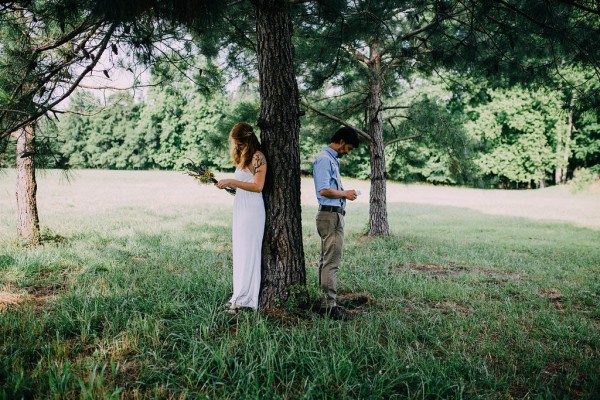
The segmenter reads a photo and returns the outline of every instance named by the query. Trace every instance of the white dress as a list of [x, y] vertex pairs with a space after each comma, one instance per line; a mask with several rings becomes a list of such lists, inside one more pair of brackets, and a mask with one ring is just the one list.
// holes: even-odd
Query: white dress
[[[233, 294], [230, 301], [232, 305], [257, 308], [261, 281], [261, 253], [265, 222], [265, 210], [262, 193], [248, 191], [237, 188], [233, 208], [233, 224], [232, 229], [233, 251]], [[245, 182], [253, 182], [254, 178], [253, 174], [250, 170], [237, 168], [235, 172], [234, 179]]]

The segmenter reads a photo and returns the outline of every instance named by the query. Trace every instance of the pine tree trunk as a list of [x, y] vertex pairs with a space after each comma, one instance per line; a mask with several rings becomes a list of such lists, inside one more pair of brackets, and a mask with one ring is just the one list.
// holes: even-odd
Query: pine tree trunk
[[376, 45], [371, 45], [371, 54], [369, 67], [371, 75], [369, 85], [369, 130], [368, 132], [371, 138], [370, 145], [371, 174], [370, 176], [371, 184], [370, 199], [369, 236], [385, 236], [389, 235], [389, 228], [387, 212], [386, 193], [386, 179], [385, 174], [386, 170], [384, 149], [383, 134], [382, 101], [382, 87], [380, 76], [381, 59]]
[[40, 240], [40, 236], [39, 221], [36, 198], [37, 186], [35, 175], [35, 170], [33, 156], [34, 147], [33, 142], [35, 135], [34, 127], [30, 125], [25, 128], [18, 131], [13, 134], [17, 141], [16, 168], [17, 227], [18, 233], [22, 239], [31, 244], [39, 244]]
[[300, 193], [299, 98], [293, 63], [292, 26], [289, 12], [283, 0], [252, 0], [256, 13], [257, 49], [260, 95], [260, 115], [258, 124], [261, 129], [261, 140], [268, 163], [267, 177], [263, 193], [266, 210], [266, 224], [262, 255], [262, 280], [260, 300], [260, 307], [267, 308], [275, 305], [277, 300], [287, 300], [293, 285], [306, 286], [306, 275], [302, 236]]

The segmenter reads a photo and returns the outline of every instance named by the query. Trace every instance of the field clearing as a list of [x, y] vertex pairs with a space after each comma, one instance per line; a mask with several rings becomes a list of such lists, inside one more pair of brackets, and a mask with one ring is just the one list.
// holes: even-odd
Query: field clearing
[[[95, 214], [122, 207], [144, 207], [150, 210], [162, 210], [166, 207], [203, 207], [207, 205], [231, 206], [233, 198], [225, 192], [212, 187], [198, 185], [189, 177], [179, 172], [155, 171], [122, 171], [84, 170], [72, 171], [68, 176], [59, 171], [51, 170], [38, 172], [38, 204], [42, 225], [46, 216], [70, 214], [81, 215]], [[539, 190], [489, 190], [423, 185], [407, 185], [389, 182], [387, 188], [388, 203], [408, 203], [458, 207], [477, 211], [484, 214], [522, 217], [540, 220], [551, 220], [569, 222], [579, 226], [600, 229], [600, 190], [596, 189], [585, 193], [571, 194], [569, 187], [555, 187]], [[14, 191], [15, 179], [13, 170], [1, 170], [0, 175], [0, 206], [3, 219], [16, 211]], [[370, 185], [368, 181], [344, 179], [345, 188], [358, 188], [363, 194], [354, 202], [349, 202], [348, 211], [360, 204], [368, 204]], [[317, 207], [312, 178], [302, 178], [302, 205]], [[2, 223], [0, 235], [12, 234], [12, 230]], [[231, 177], [231, 174], [216, 174], [221, 178]]]
[[390, 238], [367, 239], [363, 236], [368, 219], [368, 182], [345, 180], [347, 188], [358, 187], [364, 194], [348, 206], [344, 255], [339, 277], [340, 298], [355, 319], [346, 323], [323, 318], [310, 307], [318, 302], [317, 267], [319, 241], [314, 224], [316, 207], [310, 178], [302, 181], [304, 246], [307, 270], [307, 297], [293, 297], [272, 312], [226, 314], [223, 307], [231, 292], [231, 195], [211, 187], [201, 187], [182, 173], [154, 171], [75, 171], [71, 182], [65, 182], [57, 170], [38, 175], [38, 200], [44, 245], [31, 248], [15, 242], [14, 172], [0, 174], [0, 399], [27, 398], [166, 398], [171, 399], [220, 398], [339, 398], [482, 399], [571, 398], [596, 399], [600, 389], [600, 194], [592, 193], [571, 194], [565, 187], [533, 191], [501, 191], [393, 184], [388, 185]]

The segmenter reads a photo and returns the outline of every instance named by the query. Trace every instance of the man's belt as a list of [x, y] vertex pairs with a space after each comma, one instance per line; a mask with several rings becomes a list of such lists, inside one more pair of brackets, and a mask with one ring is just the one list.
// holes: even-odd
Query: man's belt
[[345, 215], [345, 211], [342, 207], [336, 206], [319, 205], [319, 211], [335, 212]]

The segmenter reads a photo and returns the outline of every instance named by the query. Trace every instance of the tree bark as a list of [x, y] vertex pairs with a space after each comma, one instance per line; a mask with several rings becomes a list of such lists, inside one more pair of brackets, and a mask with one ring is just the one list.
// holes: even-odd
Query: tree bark
[[381, 57], [376, 43], [371, 46], [371, 52], [369, 64], [370, 75], [369, 88], [369, 107], [368, 105], [369, 124], [368, 133], [371, 138], [370, 144], [371, 173], [370, 177], [371, 185], [370, 198], [369, 227], [368, 236], [385, 236], [389, 235], [389, 227], [387, 211], [386, 194], [386, 171], [383, 135], [382, 100], [381, 65]]
[[260, 299], [260, 308], [274, 307], [278, 300], [286, 300], [290, 294], [290, 288], [295, 285], [306, 286], [306, 275], [302, 236], [300, 193], [300, 153], [299, 142], [300, 122], [299, 97], [293, 62], [292, 27], [290, 14], [283, 0], [252, 0], [256, 15], [257, 50], [260, 96], [260, 116], [258, 122], [261, 132], [261, 141], [268, 165], [267, 175], [263, 194], [266, 210], [266, 225], [263, 243], [262, 258], [262, 281]]
[[23, 129], [16, 131], [13, 135], [17, 141], [16, 164], [16, 181], [17, 217], [17, 228], [19, 236], [28, 243], [33, 244], [39, 244], [41, 238], [40, 236], [39, 221], [36, 198], [37, 186], [35, 175], [34, 159], [34, 142], [35, 133], [33, 125], [28, 125]]

